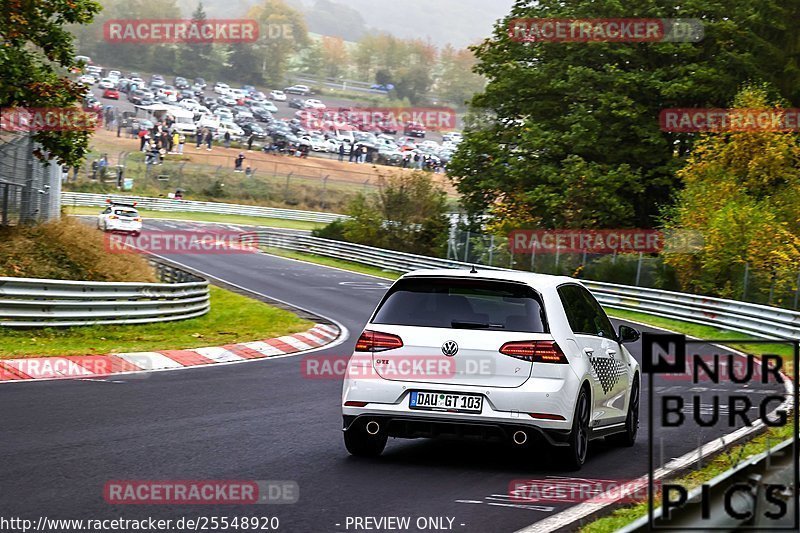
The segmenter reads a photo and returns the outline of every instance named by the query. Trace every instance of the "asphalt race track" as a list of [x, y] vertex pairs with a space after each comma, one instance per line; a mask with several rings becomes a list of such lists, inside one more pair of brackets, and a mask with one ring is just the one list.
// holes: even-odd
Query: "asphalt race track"
[[[345, 532], [347, 517], [409, 516], [413, 525], [417, 517], [452, 517], [452, 530], [475, 532], [514, 531], [551, 516], [572, 504], [530, 504], [511, 501], [507, 494], [511, 480], [573, 475], [593, 479], [634, 479], [647, 473], [647, 390], [642, 396], [642, 421], [637, 446], [620, 450], [600, 441], [593, 442], [587, 464], [578, 475], [557, 471], [547, 449], [525, 450], [499, 445], [443, 441], [390, 441], [383, 456], [373, 461], [348, 457], [341, 438], [340, 380], [312, 380], [301, 377], [301, 356], [97, 381], [80, 380], [0, 385], [0, 402], [4, 411], [0, 449], [0, 506], [3, 515], [30, 518], [101, 518], [278, 516], [281, 532]], [[188, 266], [240, 286], [301, 307], [334, 320], [349, 330], [347, 342], [319, 354], [348, 356], [365, 322], [388, 282], [361, 275], [261, 254], [203, 255], [172, 257]], [[103, 500], [103, 486], [109, 480], [295, 480], [300, 486], [300, 501], [293, 505], [215, 506], [111, 506]], [[665, 459], [682, 455], [723, 432], [701, 434], [679, 428], [666, 439]], [[172, 229], [192, 227], [192, 223], [157, 222], [149, 225]], [[630, 350], [640, 357], [638, 342]]]

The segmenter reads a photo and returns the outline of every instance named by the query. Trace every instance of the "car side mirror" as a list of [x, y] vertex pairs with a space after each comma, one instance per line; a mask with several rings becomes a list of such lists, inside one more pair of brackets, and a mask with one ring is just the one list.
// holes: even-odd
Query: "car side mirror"
[[622, 344], [628, 343], [632, 343], [638, 341], [641, 335], [639, 331], [631, 327], [622, 324], [619, 328], [619, 342]]

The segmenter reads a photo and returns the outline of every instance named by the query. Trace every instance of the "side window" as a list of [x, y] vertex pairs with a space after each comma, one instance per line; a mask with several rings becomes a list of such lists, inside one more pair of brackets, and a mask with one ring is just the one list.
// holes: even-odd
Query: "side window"
[[105, 209], [102, 213], [103, 214], [107, 214], [111, 213], [111, 208], [109, 207]]
[[594, 324], [594, 314], [588, 305], [578, 285], [563, 285], [557, 289], [569, 323], [574, 334], [597, 335], [598, 331]]
[[605, 338], [616, 339], [616, 335], [613, 327], [605, 312], [589, 291], [581, 287], [578, 287], [583, 296], [587, 306], [591, 313], [593, 328], [596, 335], [599, 335]]

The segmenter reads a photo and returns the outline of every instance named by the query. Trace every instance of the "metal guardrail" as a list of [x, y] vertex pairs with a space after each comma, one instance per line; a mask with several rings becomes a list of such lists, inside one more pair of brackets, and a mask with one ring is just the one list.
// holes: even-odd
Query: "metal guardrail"
[[[688, 294], [585, 280], [581, 280], [595, 295], [605, 307], [635, 311], [656, 316], [682, 320], [744, 333], [761, 338], [800, 338], [800, 312], [791, 311], [762, 305]], [[304, 235], [292, 235], [266, 230], [247, 234], [249, 238], [257, 238], [261, 245], [307, 253], [360, 263], [395, 272], [408, 272], [416, 269], [437, 268], [469, 268], [473, 264], [456, 261], [422, 256], [338, 241], [322, 239]], [[507, 270], [499, 267], [481, 266], [482, 269]]]
[[329, 223], [348, 216], [340, 214], [245, 205], [211, 202], [192, 201], [121, 195], [112, 195], [63, 192], [61, 202], [63, 206], [87, 206], [100, 207], [105, 206], [107, 199], [123, 202], [136, 202], [138, 208], [156, 211], [209, 213], [231, 215], [238, 215], [289, 220]]
[[131, 282], [119, 283], [0, 277], [0, 327], [60, 327], [119, 324], [141, 324], [174, 321], [198, 317], [207, 313], [210, 308], [208, 281], [174, 266], [151, 260], [163, 283], [139, 283]]

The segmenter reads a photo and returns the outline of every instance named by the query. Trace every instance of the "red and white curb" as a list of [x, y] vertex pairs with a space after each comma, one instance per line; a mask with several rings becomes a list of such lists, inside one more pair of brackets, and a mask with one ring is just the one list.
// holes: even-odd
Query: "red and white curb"
[[167, 350], [156, 352], [123, 353], [97, 356], [43, 357], [0, 360], [0, 383], [31, 380], [74, 379], [98, 378], [121, 373], [169, 370], [222, 363], [233, 363], [299, 353], [326, 346], [339, 338], [341, 330], [335, 326], [316, 323], [313, 328], [301, 333], [259, 341], [215, 347], [209, 347], [184, 350]]

